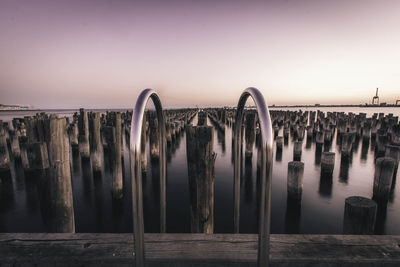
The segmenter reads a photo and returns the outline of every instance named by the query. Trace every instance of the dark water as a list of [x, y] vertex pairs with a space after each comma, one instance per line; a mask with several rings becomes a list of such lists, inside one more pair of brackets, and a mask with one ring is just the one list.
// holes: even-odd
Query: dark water
[[[335, 136], [330, 150], [336, 153], [335, 169], [331, 180], [320, 178], [319, 155], [316, 151], [315, 143], [307, 144], [307, 140], [303, 141], [302, 161], [305, 163], [301, 204], [288, 202], [286, 190], [287, 174], [287, 163], [293, 159], [293, 144], [291, 139], [285, 144], [281, 155], [274, 153], [271, 228], [271, 233], [341, 234], [342, 230], [345, 197], [357, 195], [372, 198], [374, 167], [374, 154], [370, 143], [367, 147], [360, 141], [355, 145], [351, 162], [347, 164], [341, 164], [340, 155]], [[124, 139], [124, 198], [118, 202], [111, 198], [111, 177], [107, 158], [105, 156], [102, 175], [93, 176], [90, 163], [81, 160], [78, 153], [71, 156], [76, 232], [132, 232], [131, 190], [128, 148]], [[12, 177], [3, 181], [0, 192], [0, 232], [46, 232], [40, 201], [39, 174], [25, 175], [19, 162], [13, 162]], [[186, 161], [186, 138], [183, 132], [174, 147], [169, 148], [167, 168], [167, 232], [190, 232], [190, 212], [188, 175]], [[214, 150], [217, 155], [215, 167], [215, 212], [214, 231], [218, 233], [233, 232], [233, 166], [231, 153], [232, 145], [232, 128], [226, 127], [225, 136], [214, 129]], [[252, 162], [243, 162], [241, 182], [240, 233], [257, 233], [257, 148], [254, 148]], [[159, 227], [159, 201], [158, 166], [148, 158], [148, 169], [143, 181], [145, 221], [145, 232], [157, 232]], [[386, 208], [379, 208], [376, 230], [378, 234], [400, 234], [400, 186], [395, 186]], [[6, 120], [16, 113], [0, 115], [0, 119]], [[64, 111], [59, 113], [70, 116], [72, 112]], [[394, 109], [395, 116], [400, 114], [399, 109]], [[385, 108], [382, 112], [389, 113]]]

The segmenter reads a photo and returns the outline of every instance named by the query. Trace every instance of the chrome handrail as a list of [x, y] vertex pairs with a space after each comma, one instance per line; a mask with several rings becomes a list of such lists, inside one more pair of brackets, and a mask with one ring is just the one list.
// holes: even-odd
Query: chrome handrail
[[258, 254], [257, 262], [258, 266], [268, 266], [269, 262], [270, 219], [271, 201], [271, 185], [273, 149], [272, 148], [273, 144], [272, 125], [268, 109], [263, 96], [259, 90], [250, 86], [241, 94], [237, 107], [235, 123], [234, 146], [234, 230], [235, 234], [239, 232], [240, 200], [240, 182], [241, 164], [240, 160], [242, 145], [242, 124], [244, 108], [248, 97], [251, 96], [255, 103], [257, 110], [261, 132], [261, 142], [262, 146], [261, 159], [261, 190], [259, 223]]
[[166, 230], [166, 144], [165, 121], [160, 100], [156, 92], [152, 89], [145, 89], [139, 95], [134, 108], [131, 121], [130, 140], [130, 157], [132, 181], [132, 202], [133, 218], [134, 246], [136, 267], [144, 267], [144, 231], [143, 214], [142, 191], [141, 155], [141, 136], [143, 124], [143, 118], [147, 101], [151, 98], [156, 109], [158, 121], [159, 140], [160, 158], [159, 156], [160, 178], [160, 230], [163, 234]]

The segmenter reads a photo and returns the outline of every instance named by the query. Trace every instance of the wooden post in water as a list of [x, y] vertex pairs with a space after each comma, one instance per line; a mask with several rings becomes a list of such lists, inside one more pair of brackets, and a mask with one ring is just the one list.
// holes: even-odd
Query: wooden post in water
[[69, 139], [67, 133], [67, 123], [66, 118], [57, 118], [54, 114], [50, 118], [49, 133], [50, 131], [49, 150], [48, 152], [49, 156], [50, 169], [49, 186], [48, 185], [49, 193], [51, 221], [50, 227], [52, 232], [71, 233], [75, 233], [74, 211], [71, 180], [70, 159]]
[[386, 202], [388, 200], [393, 177], [394, 170], [395, 166], [395, 162], [392, 158], [386, 157], [381, 157], [376, 160], [375, 169], [374, 181], [373, 194], [374, 200]]
[[146, 116], [143, 116], [142, 128], [141, 137], [141, 165], [142, 173], [146, 173], [147, 171], [147, 158], [146, 151], [147, 133], [147, 123]]
[[9, 171], [10, 169], [10, 162], [11, 164], [6, 138], [5, 134], [0, 134], [0, 171]]
[[30, 169], [35, 170], [43, 170], [49, 168], [49, 161], [48, 150], [46, 144], [42, 142], [34, 142], [36, 143], [32, 143], [28, 144], [27, 148], [27, 152], [29, 164]]
[[100, 113], [96, 112], [97, 113], [91, 113], [90, 127], [91, 129], [90, 134], [91, 132], [91, 140], [90, 140], [92, 156], [92, 167], [94, 172], [101, 172], [102, 168], [102, 142], [100, 132]]
[[107, 143], [108, 143], [110, 154], [110, 168], [112, 179], [112, 195], [114, 199], [121, 199], [123, 196], [122, 166], [121, 151], [121, 136], [122, 132], [121, 127], [121, 113], [117, 112], [110, 114], [111, 118], [111, 122], [112, 126], [105, 127]]
[[302, 149], [302, 142], [300, 141], [296, 141], [295, 143], [294, 141], [293, 157], [293, 161], [301, 161]]
[[343, 228], [343, 233], [348, 234], [355, 235], [353, 234], [362, 235], [374, 234], [375, 223], [376, 219], [377, 210], [377, 206], [376, 202], [370, 199], [358, 196], [352, 196], [345, 199], [345, 206]]
[[245, 158], [250, 158], [250, 160], [252, 156], [255, 139], [255, 123], [256, 125], [255, 117], [255, 113], [250, 111], [249, 110], [246, 114], [245, 121], [245, 139], [246, 143], [245, 154]]
[[322, 153], [321, 162], [321, 174], [324, 175], [324, 174], [328, 175], [332, 175], [334, 169], [335, 159], [335, 153], [331, 152], [324, 152]]
[[156, 113], [149, 113], [150, 115], [150, 119], [148, 120], [149, 124], [149, 140], [150, 152], [151, 160], [158, 160], [160, 156], [159, 140], [158, 121], [156, 115]]
[[352, 150], [352, 134], [350, 133], [343, 133], [341, 137], [341, 156], [342, 160], [348, 161], [350, 158]]
[[276, 136], [276, 146], [277, 150], [278, 150], [282, 151], [283, 145], [283, 138], [282, 136], [278, 136], [277, 138]]
[[15, 130], [11, 131], [10, 139], [11, 145], [11, 151], [14, 158], [20, 159], [21, 157], [21, 151], [19, 141], [20, 132], [18, 130]]
[[293, 199], [295, 199], [300, 200], [302, 195], [303, 178], [304, 168], [304, 163], [299, 161], [293, 161], [288, 163], [287, 187], [288, 196]]
[[69, 131], [69, 136], [71, 147], [74, 149], [78, 149], [79, 145], [79, 137], [78, 139], [79, 133], [78, 124], [75, 120], [70, 126]]
[[82, 159], [86, 159], [86, 160], [90, 158], [90, 154], [89, 135], [89, 129], [88, 116], [87, 111], [86, 111], [82, 108], [80, 109], [79, 124], [79, 146], [80, 152]]
[[396, 176], [399, 164], [400, 156], [400, 146], [391, 145], [387, 145], [386, 147], [386, 151], [385, 156], [388, 157], [392, 158], [395, 162], [394, 174], [394, 178]]
[[213, 233], [214, 213], [214, 172], [215, 154], [213, 151], [213, 130], [211, 126], [186, 126], [187, 150], [188, 173], [189, 181], [189, 188], [191, 203], [191, 232], [196, 233]]
[[203, 111], [199, 111], [198, 114], [198, 126], [206, 126], [207, 124], [207, 116], [205, 112]]

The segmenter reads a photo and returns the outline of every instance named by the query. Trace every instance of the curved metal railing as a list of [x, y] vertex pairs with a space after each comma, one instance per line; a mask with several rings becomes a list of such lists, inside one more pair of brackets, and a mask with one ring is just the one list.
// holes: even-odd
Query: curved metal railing
[[[261, 197], [259, 223], [258, 258], [257, 257], [258, 266], [268, 266], [269, 260], [270, 215], [271, 203], [272, 146], [273, 144], [272, 127], [268, 109], [263, 96], [258, 89], [250, 87], [243, 92], [239, 100], [236, 114], [234, 140], [234, 197], [234, 229], [235, 233], [239, 233], [240, 199], [240, 182], [241, 164], [240, 160], [242, 144], [242, 137], [241, 132], [244, 107], [249, 96], [251, 96], [256, 104], [261, 131], [261, 141], [262, 145], [261, 160]], [[166, 229], [166, 144], [165, 121], [160, 100], [156, 92], [151, 89], [145, 89], [138, 97], [132, 116], [130, 142], [130, 153], [132, 180], [132, 195], [133, 217], [135, 256], [136, 266], [144, 267], [144, 233], [143, 214], [142, 191], [141, 158], [141, 137], [144, 113], [147, 102], [151, 98], [156, 108], [158, 123], [160, 155], [160, 229], [163, 234]]]
[[144, 229], [143, 214], [142, 191], [141, 155], [141, 135], [143, 124], [143, 118], [147, 102], [151, 98], [156, 109], [158, 122], [160, 156], [159, 160], [160, 174], [160, 232], [164, 233], [166, 230], [166, 154], [165, 121], [160, 100], [156, 92], [152, 89], [144, 89], [141, 93], [138, 98], [135, 105], [132, 116], [130, 135], [130, 155], [132, 182], [132, 199], [134, 238], [135, 258], [136, 266], [144, 267]]
[[242, 148], [242, 129], [243, 113], [246, 102], [250, 95], [254, 101], [256, 106], [260, 124], [262, 149], [261, 156], [261, 187], [259, 223], [258, 254], [257, 262], [258, 266], [268, 266], [269, 262], [269, 250], [270, 228], [271, 193], [271, 181], [273, 156], [273, 144], [272, 125], [268, 109], [263, 96], [259, 90], [250, 86], [241, 95], [238, 103], [235, 122], [234, 145], [234, 229], [235, 233], [239, 233], [240, 199], [240, 184], [241, 162], [240, 163]]

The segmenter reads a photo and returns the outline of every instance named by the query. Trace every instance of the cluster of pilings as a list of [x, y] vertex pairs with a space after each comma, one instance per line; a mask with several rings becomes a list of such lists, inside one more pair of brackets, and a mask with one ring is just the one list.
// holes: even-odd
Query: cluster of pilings
[[[331, 195], [331, 186], [323, 186], [332, 183], [332, 176], [335, 164], [335, 153], [330, 152], [336, 131], [336, 145], [341, 157], [340, 174], [340, 179], [347, 179], [346, 170], [351, 163], [353, 153], [362, 142], [362, 159], [366, 159], [369, 145], [374, 152], [375, 158], [375, 169], [373, 190], [373, 198], [371, 199], [355, 196], [347, 198], [345, 202], [345, 212], [343, 228], [344, 233], [355, 234], [370, 234], [376, 232], [375, 221], [380, 209], [386, 211], [386, 204], [395, 185], [395, 180], [400, 157], [400, 126], [397, 118], [390, 113], [385, 117], [383, 113], [375, 114], [369, 119], [364, 112], [357, 115], [353, 113], [333, 112], [326, 113], [319, 111], [314, 112], [288, 111], [272, 111], [271, 116], [276, 144], [276, 160], [281, 161], [282, 143], [287, 144], [290, 135], [293, 141], [293, 161], [288, 163], [287, 189], [288, 193], [288, 205], [295, 200], [300, 205], [302, 189], [302, 181], [304, 170], [304, 163], [301, 162], [302, 142], [306, 138], [306, 148], [311, 148], [311, 144], [315, 142], [316, 156], [315, 163], [321, 166], [320, 194]], [[283, 136], [278, 135], [282, 128]]]
[[[12, 167], [18, 168], [24, 171], [26, 177], [39, 178], [38, 186], [41, 198], [41, 207], [46, 207], [42, 211], [46, 216], [46, 229], [50, 232], [74, 232], [75, 228], [71, 178], [71, 158], [75, 160], [79, 158], [91, 166], [93, 174], [100, 178], [106, 164], [109, 168], [112, 182], [111, 189], [113, 199], [122, 199], [124, 190], [123, 174], [124, 140], [129, 144], [130, 126], [132, 115], [132, 111], [120, 112], [108, 111], [104, 113], [91, 112], [82, 109], [74, 113], [71, 120], [65, 117], [59, 118], [55, 115], [40, 113], [22, 118], [16, 118], [9, 122], [0, 122], [0, 185], [2, 193], [7, 185], [12, 185]], [[195, 109], [164, 110], [166, 120], [167, 152], [172, 152], [177, 146], [187, 124], [191, 123], [197, 112]], [[149, 139], [149, 149], [152, 160], [158, 160], [160, 153], [158, 140], [159, 136], [155, 112], [149, 110], [145, 113], [143, 126], [142, 171], [146, 173], [146, 139]]]
[[[70, 165], [70, 152], [73, 158], [79, 156], [84, 161], [90, 162], [93, 173], [101, 174], [107, 158], [112, 180], [112, 195], [114, 199], [120, 199], [124, 197], [123, 171], [124, 141], [129, 143], [132, 112], [91, 112], [81, 109], [73, 115], [72, 120], [42, 113], [0, 124], [0, 169], [2, 173], [0, 184], [7, 184], [6, 177], [10, 177], [11, 160], [19, 160], [25, 172], [47, 173], [42, 183], [43, 196], [48, 196], [49, 214], [55, 214], [51, 217], [56, 223], [48, 223], [54, 226], [51, 231], [60, 232], [74, 232], [74, 223]], [[371, 148], [375, 155], [375, 172], [372, 202], [378, 203], [378, 214], [380, 205], [387, 202], [394, 187], [400, 155], [400, 126], [397, 118], [392, 115], [375, 114], [369, 119], [364, 112], [359, 114], [335, 112], [270, 111], [276, 147], [275, 160], [281, 162], [283, 147], [288, 145], [289, 137], [293, 142], [293, 161], [288, 162], [287, 187], [288, 196], [287, 204], [290, 209], [300, 212], [303, 187], [303, 178], [305, 165], [302, 161], [302, 150], [304, 142], [307, 150], [315, 143], [315, 163], [320, 166], [321, 178], [319, 191], [323, 195], [330, 195], [332, 182], [336, 154], [330, 150], [335, 144], [340, 155], [340, 176], [345, 165], [351, 164], [353, 151], [362, 143], [362, 157]], [[214, 167], [216, 155], [213, 150], [213, 131], [211, 126], [207, 126], [207, 118], [217, 131], [219, 140], [225, 142], [225, 125], [234, 127], [236, 114], [234, 109], [220, 108], [211, 108], [198, 111], [197, 109], [164, 110], [168, 161], [177, 148], [184, 131], [186, 136], [188, 171], [191, 206], [191, 232], [213, 233], [214, 214]], [[142, 131], [142, 171], [145, 175], [147, 168], [146, 143], [152, 161], [157, 161], [160, 157], [158, 125], [155, 111], [146, 111]], [[245, 110], [242, 132], [244, 139], [244, 159], [251, 162], [255, 146], [259, 150], [261, 140], [257, 112], [253, 109]], [[375, 207], [361, 198], [346, 200], [344, 229], [345, 233], [366, 233], [366, 230], [347, 230], [351, 229], [371, 229], [372, 226], [353, 227], [360, 219], [348, 219], [359, 211], [356, 205]], [[197, 113], [199, 125], [195, 126], [190, 125]], [[366, 217], [373, 218], [368, 211]], [[54, 210], [64, 211], [59, 213]]]

